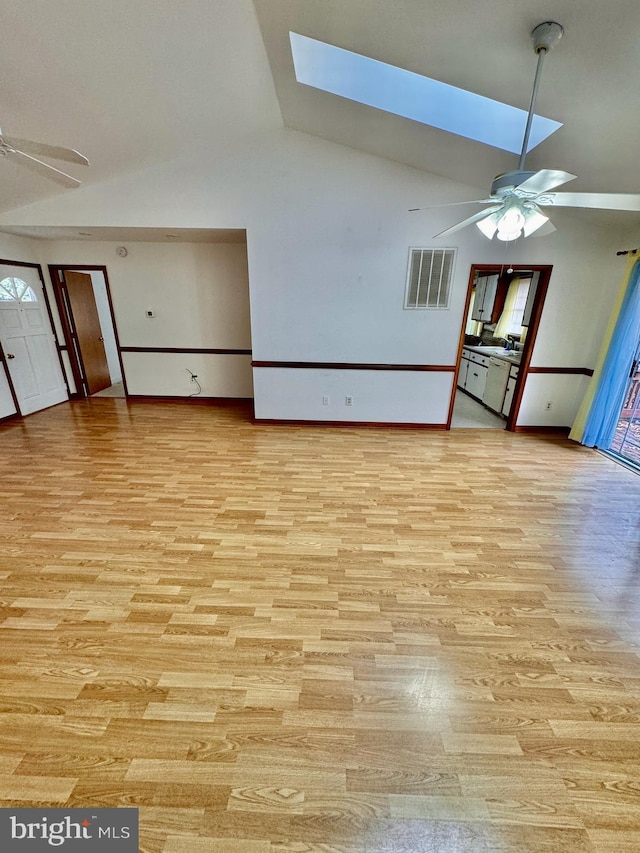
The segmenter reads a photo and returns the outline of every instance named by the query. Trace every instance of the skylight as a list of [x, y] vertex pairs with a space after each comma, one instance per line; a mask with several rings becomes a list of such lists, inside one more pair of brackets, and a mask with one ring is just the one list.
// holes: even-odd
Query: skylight
[[[427, 125], [516, 154], [521, 152], [527, 115], [526, 111], [411, 72], [290, 31], [290, 40], [297, 82]], [[563, 125], [558, 122], [534, 114], [527, 152], [531, 150]]]

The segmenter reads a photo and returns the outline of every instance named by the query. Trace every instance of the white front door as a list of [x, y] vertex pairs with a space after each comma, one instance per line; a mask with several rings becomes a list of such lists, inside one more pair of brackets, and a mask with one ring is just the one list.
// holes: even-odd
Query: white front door
[[0, 265], [0, 338], [22, 415], [26, 415], [69, 399], [60, 365], [55, 341], [43, 295], [42, 286], [37, 270], [30, 267], [16, 267], [8, 265]]

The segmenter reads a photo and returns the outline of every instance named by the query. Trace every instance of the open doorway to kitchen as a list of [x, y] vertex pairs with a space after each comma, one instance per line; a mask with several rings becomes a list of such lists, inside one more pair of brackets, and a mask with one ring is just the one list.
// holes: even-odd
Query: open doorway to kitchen
[[450, 404], [448, 428], [489, 428], [515, 431], [518, 413], [552, 268], [548, 265], [500, 265], [472, 264], [458, 349], [458, 357]]
[[125, 397], [127, 393], [106, 267], [102, 266], [64, 266], [50, 265], [49, 269], [67, 346], [63, 356], [74, 381], [77, 396], [98, 396]]

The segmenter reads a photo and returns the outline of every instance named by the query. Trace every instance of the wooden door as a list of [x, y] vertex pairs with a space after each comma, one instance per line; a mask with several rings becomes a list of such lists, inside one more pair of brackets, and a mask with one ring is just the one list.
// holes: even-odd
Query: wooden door
[[22, 415], [27, 415], [69, 399], [57, 351], [56, 343], [47, 310], [40, 279], [36, 271], [28, 267], [15, 267], [8, 265], [0, 265], [0, 340], [2, 344], [9, 373]]
[[77, 346], [82, 363], [87, 392], [90, 395], [110, 386], [111, 382], [99, 317], [96, 305], [91, 276], [85, 273], [65, 271], [64, 277], [73, 327], [75, 333]]

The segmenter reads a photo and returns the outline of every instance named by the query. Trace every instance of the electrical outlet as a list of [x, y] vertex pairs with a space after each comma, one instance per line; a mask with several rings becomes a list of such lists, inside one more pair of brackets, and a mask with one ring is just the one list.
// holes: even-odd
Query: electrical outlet
[[551, 410], [552, 406], [552, 402], [551, 401], [547, 401], [545, 406], [545, 410], [547, 411]]
[[352, 406], [353, 404], [353, 397], [349, 395], [345, 396], [345, 405], [348, 406]]
[[323, 406], [328, 406], [330, 402], [329, 396], [328, 395], [324, 395], [322, 399], [322, 402]]

